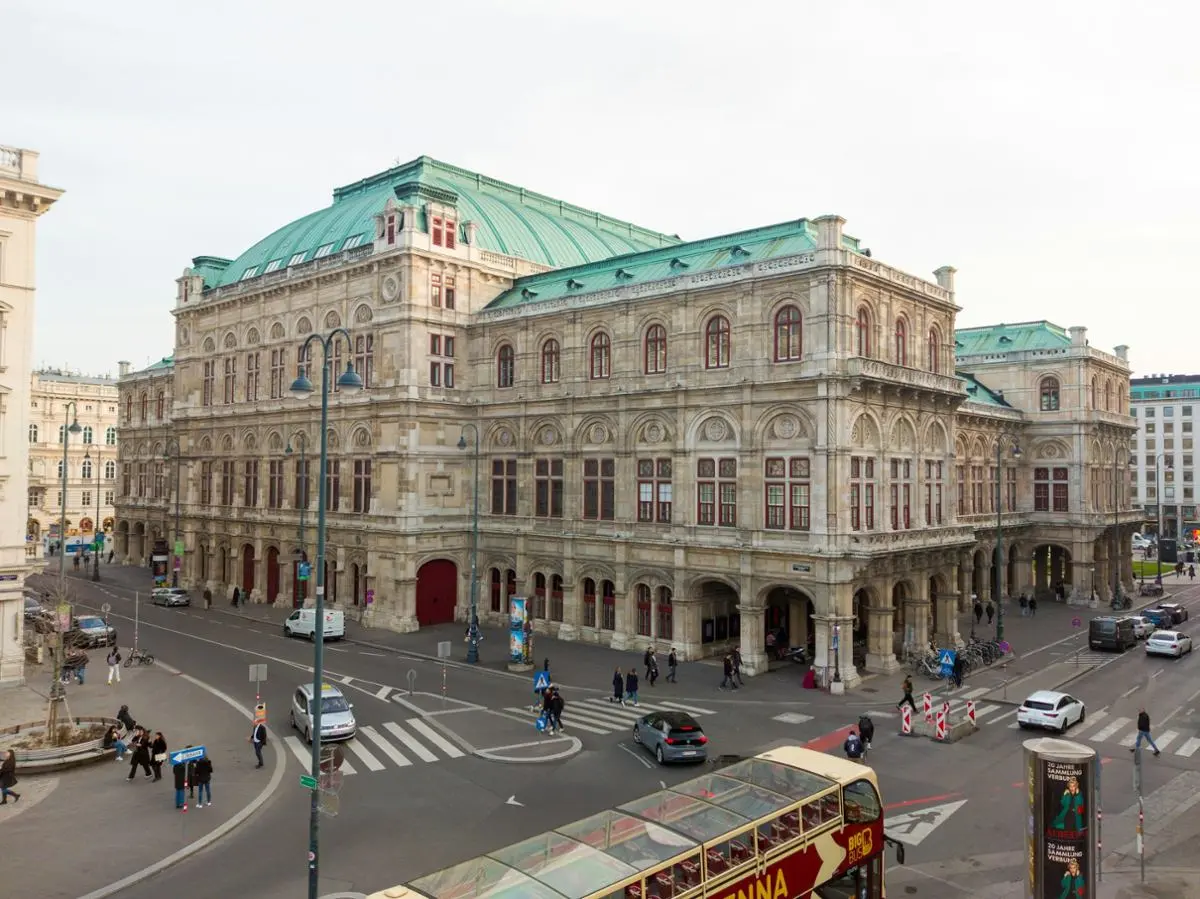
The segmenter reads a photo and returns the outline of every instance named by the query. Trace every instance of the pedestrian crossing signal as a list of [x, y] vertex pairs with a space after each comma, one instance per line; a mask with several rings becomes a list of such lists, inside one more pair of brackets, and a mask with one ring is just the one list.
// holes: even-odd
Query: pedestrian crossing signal
[[533, 687], [534, 691], [543, 691], [549, 687], [550, 683], [550, 677], [548, 672], [543, 670], [535, 673], [533, 680]]

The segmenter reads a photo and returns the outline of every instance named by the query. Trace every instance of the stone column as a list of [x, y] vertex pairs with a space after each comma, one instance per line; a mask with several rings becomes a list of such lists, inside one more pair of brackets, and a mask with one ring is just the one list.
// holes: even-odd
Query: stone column
[[675, 632], [674, 645], [681, 660], [695, 660], [703, 657], [701, 608], [700, 603], [687, 599], [681, 600], [677, 596], [674, 601], [673, 611], [675, 620], [674, 627]]
[[[815, 636], [815, 666], [821, 683], [828, 686], [832, 693], [839, 694], [856, 687], [861, 683], [861, 678], [853, 663], [852, 616], [814, 616]], [[833, 652], [834, 627], [838, 627], [838, 647], [836, 665]], [[841, 680], [835, 681], [835, 673]]]
[[753, 676], [766, 673], [768, 669], [768, 662], [765, 650], [765, 606], [739, 605], [740, 619], [740, 648], [742, 659], [742, 670], [747, 674]]
[[[622, 584], [614, 583], [615, 623], [615, 629], [610, 640], [610, 648], [621, 651], [627, 650], [630, 645], [630, 624], [633, 619], [633, 610], [629, 607], [633, 601], [631, 594]], [[604, 597], [598, 597], [598, 602], [602, 602]], [[598, 609], [598, 614], [602, 611]]]
[[[389, 603], [387, 609], [380, 608], [377, 612], [384, 621], [384, 626], [401, 633], [410, 633], [419, 630], [420, 625], [416, 615], [416, 593], [417, 581], [415, 577], [398, 578], [393, 581], [394, 599]], [[306, 601], [306, 605], [311, 605], [314, 601], [315, 589]], [[381, 603], [377, 598], [376, 605]], [[383, 582], [382, 576], [379, 582]]]
[[563, 622], [559, 625], [557, 637], [565, 641], [573, 641], [578, 639], [582, 620], [582, 604], [581, 591], [578, 587], [574, 577], [569, 579], [564, 576], [563, 583]]
[[958, 648], [964, 645], [959, 628], [959, 615], [960, 593], [948, 593], [944, 595], [940, 594], [932, 602], [936, 604], [937, 612], [936, 616], [938, 627], [934, 637], [937, 646], [948, 648]]
[[873, 605], [864, 610], [868, 620], [868, 643], [866, 661], [866, 667], [872, 671], [887, 672], [896, 670], [899, 666], [894, 653], [893, 610], [891, 606], [879, 606]]

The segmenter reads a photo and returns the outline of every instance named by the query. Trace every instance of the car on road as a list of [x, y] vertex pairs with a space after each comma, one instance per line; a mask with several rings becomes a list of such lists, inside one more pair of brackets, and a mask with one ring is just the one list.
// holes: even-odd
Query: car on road
[[684, 712], [667, 711], [646, 714], [633, 724], [632, 738], [635, 743], [642, 746], [652, 753], [660, 764], [679, 761], [700, 762], [707, 758], [707, 739], [697, 721], [690, 715]]
[[1056, 730], [1063, 734], [1072, 724], [1081, 723], [1085, 720], [1086, 710], [1082, 701], [1068, 694], [1052, 691], [1037, 691], [1029, 696], [1018, 709], [1017, 718], [1019, 727], [1023, 729], [1032, 727]]
[[153, 589], [151, 594], [152, 604], [161, 605], [168, 607], [190, 606], [190, 596], [186, 588], [172, 587], [162, 587]]
[[1136, 645], [1137, 639], [1132, 623], [1128, 617], [1101, 616], [1091, 619], [1089, 625], [1089, 649], [1109, 649], [1122, 653], [1128, 648]]
[[1148, 655], [1165, 655], [1178, 658], [1192, 651], [1193, 647], [1191, 637], [1178, 631], [1168, 630], [1159, 630], [1152, 634], [1146, 641], [1145, 650]]
[[31, 621], [52, 613], [48, 612], [37, 599], [26, 595], [24, 598], [24, 620]]
[[1171, 613], [1174, 623], [1180, 623], [1189, 620], [1189, 612], [1185, 607], [1177, 603], [1169, 602], [1161, 602], [1158, 607]]
[[[321, 743], [353, 739], [356, 733], [356, 723], [353, 713], [353, 707], [338, 688], [323, 683], [321, 693]], [[303, 684], [295, 689], [289, 714], [292, 727], [302, 733], [306, 742], [311, 744], [313, 732], [312, 711], [315, 704], [313, 700], [313, 688], [311, 684]]]
[[1140, 612], [1140, 616], [1148, 620], [1157, 628], [1170, 628], [1174, 623], [1174, 618], [1171, 612], [1160, 608], [1154, 609], [1147, 609]]
[[1126, 617], [1131, 622], [1134, 632], [1136, 638], [1140, 640], [1145, 639], [1155, 630], [1155, 624], [1148, 619], [1140, 615]]
[[117, 641], [117, 632], [115, 628], [107, 624], [103, 618], [92, 616], [82, 616], [74, 618], [71, 627], [65, 636], [65, 642], [69, 645], [87, 648], [115, 645]]

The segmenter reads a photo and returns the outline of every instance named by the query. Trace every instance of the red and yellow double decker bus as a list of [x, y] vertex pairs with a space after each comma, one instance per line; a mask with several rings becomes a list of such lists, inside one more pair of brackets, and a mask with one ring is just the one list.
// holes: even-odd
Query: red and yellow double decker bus
[[903, 847], [884, 836], [882, 803], [874, 770], [863, 765], [799, 747], [783, 747], [752, 757], [664, 790], [376, 894], [370, 899], [702, 899], [883, 899], [886, 843], [896, 845], [898, 861], [903, 861]]

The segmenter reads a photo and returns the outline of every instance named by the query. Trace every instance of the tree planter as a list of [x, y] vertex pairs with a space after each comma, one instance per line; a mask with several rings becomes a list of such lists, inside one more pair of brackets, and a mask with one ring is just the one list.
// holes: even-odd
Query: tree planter
[[28, 722], [0, 729], [0, 749], [11, 748], [15, 752], [18, 774], [30, 775], [58, 771], [112, 757], [113, 749], [103, 749], [103, 732], [110, 726], [121, 726], [115, 719], [91, 716], [79, 716], [58, 720], [59, 731], [68, 730], [66, 736], [72, 741], [63, 745], [45, 746], [46, 728], [44, 721]]

